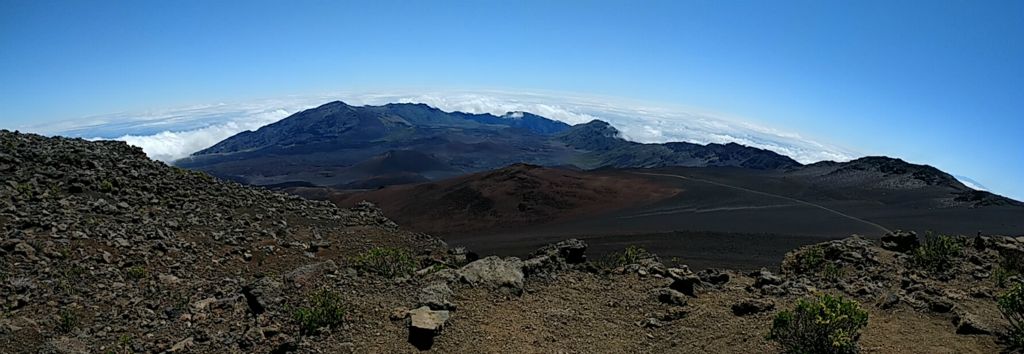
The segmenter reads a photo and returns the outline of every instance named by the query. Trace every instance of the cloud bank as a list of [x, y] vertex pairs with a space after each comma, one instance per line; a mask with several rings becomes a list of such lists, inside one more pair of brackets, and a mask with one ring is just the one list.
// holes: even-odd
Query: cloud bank
[[424, 103], [444, 110], [503, 115], [509, 112], [528, 112], [572, 124], [585, 123], [595, 119], [605, 120], [620, 130], [624, 138], [640, 142], [684, 141], [703, 144], [732, 142], [770, 150], [789, 156], [804, 164], [824, 160], [845, 161], [858, 156], [855, 152], [802, 137], [797, 134], [674, 107], [602, 97], [496, 91], [448, 92], [425, 92], [351, 93], [346, 92], [248, 102], [186, 107], [149, 112], [111, 114], [22, 129], [45, 134], [100, 139], [122, 140], [141, 148], [153, 159], [170, 162], [212, 145], [234, 134], [275, 122], [296, 112], [335, 100], [341, 100], [353, 105], [376, 105], [388, 103]]

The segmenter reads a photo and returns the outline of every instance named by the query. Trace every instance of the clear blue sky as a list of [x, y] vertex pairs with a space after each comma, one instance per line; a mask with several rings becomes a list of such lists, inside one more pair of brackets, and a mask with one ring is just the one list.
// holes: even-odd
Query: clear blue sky
[[934, 165], [951, 172], [972, 177], [997, 192], [1024, 200], [1024, 1], [463, 1], [364, 1], [22, 1], [0, 0], [0, 127], [6, 128], [104, 113], [337, 90], [424, 88], [551, 90], [638, 99], [698, 107], [845, 146], [867, 154], [883, 154]]

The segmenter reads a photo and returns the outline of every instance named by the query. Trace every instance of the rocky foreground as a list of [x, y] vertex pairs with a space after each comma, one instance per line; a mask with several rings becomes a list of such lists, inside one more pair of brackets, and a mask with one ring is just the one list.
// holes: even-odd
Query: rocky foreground
[[119, 143], [45, 137], [2, 131], [0, 139], [0, 352], [24, 353], [233, 352], [462, 352], [614, 353], [643, 352], [772, 352], [780, 349], [766, 338], [774, 315], [802, 297], [829, 292], [857, 300], [870, 314], [859, 341], [863, 352], [988, 353], [1006, 350], [1006, 321], [999, 312], [994, 298], [1019, 279], [1013, 274], [1024, 245], [1010, 237], [957, 238], [958, 252], [950, 260], [922, 266], [912, 254], [920, 245], [916, 234], [896, 233], [880, 241], [855, 237], [794, 249], [776, 270], [741, 271], [706, 269], [695, 273], [679, 262], [664, 263], [636, 248], [602, 260], [587, 258], [585, 243], [570, 239], [544, 248], [525, 258], [480, 257], [462, 248], [451, 248], [432, 236], [403, 231], [368, 203], [349, 209], [229, 183], [146, 159], [141, 150]]

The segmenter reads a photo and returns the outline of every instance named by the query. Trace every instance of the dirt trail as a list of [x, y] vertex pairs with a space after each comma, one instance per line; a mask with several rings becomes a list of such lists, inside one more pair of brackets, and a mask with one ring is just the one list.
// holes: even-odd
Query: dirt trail
[[687, 177], [682, 175], [655, 173], [632, 172], [636, 174], [655, 176], [670, 177], [706, 183], [723, 187], [747, 192], [786, 200], [823, 210], [845, 218], [869, 225], [887, 233], [892, 232], [888, 228], [873, 222], [856, 217], [827, 207], [810, 202], [781, 195], [764, 192], [751, 189], [698, 178]]

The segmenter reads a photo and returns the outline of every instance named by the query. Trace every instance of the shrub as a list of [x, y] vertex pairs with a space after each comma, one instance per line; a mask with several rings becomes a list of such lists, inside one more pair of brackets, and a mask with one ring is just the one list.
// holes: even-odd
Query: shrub
[[360, 255], [355, 258], [356, 265], [365, 272], [375, 273], [383, 276], [392, 278], [406, 276], [415, 271], [418, 264], [410, 252], [404, 249], [384, 247], [375, 247]]
[[793, 310], [780, 311], [774, 319], [768, 339], [778, 342], [785, 353], [856, 353], [861, 328], [867, 325], [868, 315], [854, 300], [847, 300], [839, 296], [822, 295], [814, 299], [800, 299]]
[[1000, 257], [1000, 266], [1011, 272], [1018, 273], [1024, 271], [1024, 252], [1016, 250], [1008, 250], [1004, 249], [999, 251]]
[[796, 254], [795, 258], [790, 262], [789, 266], [799, 274], [818, 270], [826, 262], [824, 250], [819, 246], [812, 246], [804, 251]]
[[59, 277], [57, 280], [57, 287], [63, 294], [68, 295], [76, 294], [83, 281], [87, 272], [86, 268], [76, 265], [70, 264], [65, 266], [58, 266], [57, 270]]
[[344, 322], [345, 310], [340, 295], [334, 292], [327, 290], [321, 290], [312, 294], [307, 307], [301, 307], [294, 312], [294, 317], [300, 327], [300, 333], [305, 334], [312, 334], [325, 327], [336, 327]]
[[1012, 270], [1010, 270], [1002, 266], [995, 266], [992, 271], [992, 277], [996, 286], [1001, 288], [1006, 286], [1006, 283], [1009, 278], [1014, 275], [1017, 275], [1018, 273]]
[[846, 274], [846, 269], [834, 263], [829, 263], [824, 266], [821, 272], [822, 277], [827, 280], [831, 281], [835, 281], [843, 278]]
[[962, 241], [952, 236], [942, 235], [936, 236], [932, 234], [925, 235], [924, 242], [914, 251], [913, 258], [913, 262], [926, 270], [937, 273], [942, 273], [951, 270], [955, 263], [955, 259], [961, 255], [962, 247]]
[[69, 333], [75, 329], [79, 325], [79, 320], [76, 314], [69, 310], [61, 310], [59, 313], [59, 317], [58, 322], [55, 328], [57, 332], [62, 333]]
[[99, 187], [100, 191], [105, 192], [109, 192], [113, 191], [114, 187], [112, 182], [109, 180], [102, 180], [99, 185]]
[[132, 279], [137, 280], [143, 279], [147, 276], [147, 272], [145, 268], [141, 266], [135, 266], [127, 269], [127, 276]]
[[636, 264], [643, 260], [655, 258], [654, 255], [649, 252], [645, 249], [639, 246], [634, 245], [630, 245], [621, 251], [607, 253], [599, 262], [600, 264], [608, 268], [615, 268], [631, 264]]
[[1001, 250], [1000, 252], [1000, 264], [993, 269], [992, 274], [996, 286], [1001, 287], [1006, 286], [1006, 282], [1011, 276], [1020, 275], [1023, 270], [1024, 272], [1024, 252], [1019, 251]]
[[1024, 285], [1018, 283], [1013, 286], [1007, 291], [999, 296], [998, 301], [999, 310], [1009, 323], [1008, 338], [1011, 344], [1015, 347], [1020, 348], [1024, 347]]

